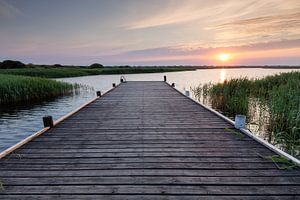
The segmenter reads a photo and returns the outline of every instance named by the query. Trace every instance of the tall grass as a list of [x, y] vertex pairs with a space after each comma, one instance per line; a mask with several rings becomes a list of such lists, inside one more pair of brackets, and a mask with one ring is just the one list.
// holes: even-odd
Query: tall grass
[[42, 78], [28, 77], [24, 76], [6, 75], [0, 75], [0, 104], [14, 104], [24, 102], [38, 101], [54, 97], [68, 93], [76, 86], [70, 84]]
[[[273, 142], [284, 148], [289, 153], [297, 157], [300, 157], [300, 72], [291, 72], [289, 73], [284, 73], [272, 76], [268, 76], [262, 79], [251, 79], [243, 78], [227, 80], [223, 83], [213, 84], [215, 85], [209, 84], [195, 88], [193, 91], [196, 96], [204, 91], [208, 91], [209, 101], [214, 108], [221, 111], [232, 118], [236, 114], [245, 114], [249, 118], [248, 123], [255, 123], [266, 127], [266, 129], [270, 134], [274, 136]], [[267, 125], [260, 123], [265, 121], [267, 117]]]
[[112, 67], [98, 68], [76, 67], [55, 67], [57, 68], [51, 67], [26, 67], [28, 68], [8, 69], [0, 69], [0, 74], [5, 74], [20, 75], [37, 77], [52, 78], [74, 77], [83, 76], [93, 75], [110, 74], [122, 74], [143, 73], [149, 73], [170, 72], [181, 71], [192, 70], [191, 68], [181, 67]]

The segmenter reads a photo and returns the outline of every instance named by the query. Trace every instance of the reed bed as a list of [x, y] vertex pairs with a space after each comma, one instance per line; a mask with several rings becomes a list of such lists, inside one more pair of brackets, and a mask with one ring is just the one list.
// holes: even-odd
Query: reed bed
[[290, 154], [299, 158], [300, 156], [300, 72], [292, 72], [288, 73], [283, 73], [271, 76], [268, 76], [262, 79], [252, 79], [242, 78], [227, 80], [223, 83], [213, 84], [206, 84], [192, 89], [196, 98], [207, 99], [212, 107], [222, 112], [229, 117], [233, 117], [237, 114], [243, 114], [247, 115], [249, 125], [250, 124], [256, 124], [260, 126], [264, 126], [270, 137], [269, 141], [271, 141], [281, 147]]
[[30, 77], [23, 76], [7, 75], [0, 74], [0, 105], [9, 104], [14, 104], [26, 102], [27, 103], [44, 100], [50, 98], [56, 97], [62, 95], [72, 92], [72, 90], [78, 86], [70, 84], [42, 78]]

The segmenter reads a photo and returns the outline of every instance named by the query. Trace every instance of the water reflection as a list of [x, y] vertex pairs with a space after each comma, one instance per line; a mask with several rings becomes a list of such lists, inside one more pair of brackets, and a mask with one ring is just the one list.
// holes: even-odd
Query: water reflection
[[19, 105], [14, 107], [0, 106], [0, 150], [1, 151], [9, 147], [37, 131], [43, 128], [42, 117], [46, 115], [52, 115], [55, 120], [63, 116], [81, 105], [90, 99], [94, 96], [93, 90], [87, 90], [76, 93], [78, 92], [62, 97], [60, 97], [50, 101], [45, 101], [34, 104], [27, 104]]
[[224, 69], [221, 69], [220, 74], [220, 82], [223, 83], [226, 79], [226, 69], [222, 68]]

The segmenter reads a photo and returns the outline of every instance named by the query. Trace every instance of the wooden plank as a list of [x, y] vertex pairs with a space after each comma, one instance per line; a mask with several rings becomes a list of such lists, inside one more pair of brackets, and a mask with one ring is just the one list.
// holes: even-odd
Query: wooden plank
[[[184, 144], [178, 143], [142, 143], [144, 144], [138, 143], [120, 143], [116, 141], [115, 143], [111, 144], [83, 144], [85, 143], [77, 144], [68, 144], [64, 142], [61, 144], [55, 143], [51, 143], [51, 145], [47, 145], [47, 149], [76, 149], [80, 148], [81, 149], [99, 149], [106, 148], [104, 149], [117, 148], [198, 148], [199, 150], [204, 149], [211, 148], [218, 149], [222, 149], [226, 148], [231, 149], [239, 149], [243, 148], [248, 149], [266, 149], [260, 145], [256, 143], [246, 143], [228, 144], [230, 143], [222, 144], [225, 142], [223, 142], [217, 146], [216, 147], [216, 143], [188, 143]], [[37, 143], [35, 143], [31, 142], [30, 146], [27, 146], [19, 149], [45, 149], [45, 144], [41, 142]]]
[[177, 169], [143, 169], [145, 168], [137, 169], [122, 169], [86, 170], [47, 170], [46, 166], [44, 170], [10, 170], [0, 171], [0, 176], [4, 178], [5, 177], [42, 177], [46, 176], [57, 177], [61, 176], [65, 177], [80, 176], [94, 176], [98, 177], [113, 176], [117, 177], [120, 176], [158, 176], [178, 176], [201, 177], [238, 177], [242, 176], [255, 177], [272, 177], [279, 176], [300, 177], [299, 171], [293, 170], [270, 170], [259, 169], [247, 170], [225, 169], [206, 169], [208, 170], [200, 169], [187, 169], [183, 168]]
[[91, 185], [74, 185], [70, 186], [66, 185], [52, 186], [7, 186], [5, 190], [5, 194], [71, 194], [133, 194], [174, 194], [197, 195], [205, 195], [209, 194], [222, 195], [278, 195], [290, 195], [288, 194], [300, 195], [299, 186], [290, 186], [292, 185], [284, 186], [241, 186], [229, 185], [231, 186], [223, 185], [195, 185], [197, 186], [186, 185], [183, 187], [179, 185], [149, 185], [144, 185]]
[[173, 184], [174, 185], [178, 184], [183, 185], [187, 184], [189, 185], [193, 184], [204, 185], [220, 185], [221, 182], [224, 185], [300, 185], [300, 177], [190, 177], [178, 176], [174, 177], [162, 176], [157, 177], [145, 176], [124, 176], [122, 177], [79, 177], [59, 177], [55, 178], [51, 177], [31, 177], [27, 178], [19, 177], [7, 178], [3, 178], [2, 181], [10, 185], [80, 185], [89, 184], [87, 185], [96, 184], [110, 185], [125, 184], [131, 184], [146, 183], [150, 185], [169, 184]]
[[249, 138], [244, 138], [225, 136], [202, 136], [180, 135], [148, 135], [141, 134], [137, 135], [95, 135], [90, 136], [88, 135], [83, 135], [69, 139], [68, 138], [69, 137], [41, 137], [36, 139], [35, 141], [64, 141], [68, 139], [68, 141], [95, 141], [100, 140], [98, 141], [105, 140], [118, 140], [116, 141], [123, 140], [142, 140], [142, 139], [146, 141], [149, 140], [159, 140], [157, 141], [164, 140], [172, 141], [181, 140], [187, 141], [191, 140], [196, 141], [194, 140], [209, 141], [224, 141], [241, 140], [245, 141], [248, 140], [253, 141]]
[[[163, 140], [143, 140], [143, 143], [148, 144], [163, 144], [167, 145], [172, 144], [196, 144], [201, 146], [224, 145], [224, 146], [231, 145], [235, 146], [236, 145], [248, 145], [246, 144], [253, 145], [257, 145], [257, 143], [256, 142], [251, 140], [247, 141], [239, 140], [230, 140], [226, 141], [222, 140], [200, 140], [202, 139], [196, 140], [165, 140], [161, 139]], [[36, 143], [38, 144], [36, 145], [43, 145], [43, 144], [48, 146], [57, 145], [102, 145], [123, 144], [139, 144], [142, 142], [138, 140], [101, 140], [97, 141], [93, 140], [72, 141], [67, 140], [65, 141], [61, 141], [58, 143], [54, 141], [32, 141], [31, 144]], [[217, 141], [221, 141], [218, 144]]]
[[0, 170], [45, 170], [43, 169], [50, 170], [78, 170], [115, 169], [142, 169], [140, 168], [149, 169], [154, 169], [152, 168], [161, 169], [176, 169], [174, 168], [181, 169], [198, 169], [196, 170], [204, 169], [202, 170], [209, 169], [229, 169], [227, 168], [239, 170], [254, 169], [266, 169], [264, 170], [273, 169], [278, 169], [273, 163], [192, 163], [180, 162], [168, 163], [148, 162], [150, 163], [144, 162], [139, 162], [137, 163], [102, 163], [94, 164], [96, 163], [88, 164], [51, 164], [53, 165], [45, 164], [34, 164], [36, 165], [28, 164], [21, 164], [21, 163], [17, 165], [13, 164], [7, 164], [4, 166], [0, 165]]
[[62, 152], [63, 153], [103, 153], [116, 152], [114, 153], [121, 152], [159, 152], [194, 152], [198, 153], [211, 152], [232, 152], [230, 153], [239, 152], [244, 153], [253, 152], [260, 153], [263, 155], [265, 154], [263, 153], [267, 153], [271, 152], [263, 148], [201, 148], [193, 147], [195, 148], [188, 147], [184, 148], [178, 147], [179, 148], [173, 147], [163, 147], [157, 148], [147, 147], [146, 149], [143, 147], [137, 147], [133, 148], [129, 146], [125, 148], [91, 148], [87, 149], [75, 148], [69, 149], [71, 148], [64, 148], [42, 149], [38, 149], [38, 150], [34, 148], [26, 149], [21, 149], [16, 153], [34, 153], [39, 154], [58, 153]]
[[10, 157], [2, 162], [4, 164], [10, 163], [21, 164], [37, 164], [42, 163], [50, 165], [53, 164], [67, 164], [71, 163], [84, 164], [95, 163], [93, 164], [102, 163], [124, 163], [146, 162], [144, 163], [151, 162], [185, 162], [190, 163], [188, 162], [211, 163], [242, 163], [273, 163], [269, 160], [264, 160], [260, 158], [248, 157], [224, 157], [226, 158], [218, 157], [190, 157], [186, 156], [178, 157], [173, 156], [171, 157], [152, 157], [148, 156], [130, 157], [107, 157], [99, 159], [100, 158], [89, 158], [91, 157], [75, 158], [70, 157], [64, 158], [56, 158], [48, 159], [43, 157], [32, 159], [25, 158], [21, 158], [17, 156], [13, 157]]
[[217, 199], [226, 200], [255, 200], [259, 199], [270, 200], [293, 200], [298, 198], [293, 195], [277, 196], [271, 195], [265, 196], [267, 195], [244, 196], [246, 195], [222, 195], [224, 196], [216, 195], [184, 195], [186, 196], [180, 195], [175, 195], [159, 194], [161, 195], [153, 194], [147, 194], [143, 195], [131, 194], [127, 195], [123, 194], [122, 195], [118, 194], [101, 195], [91, 194], [83, 194], [85, 195], [80, 194], [76, 195], [70, 194], [66, 195], [62, 194], [44, 194], [46, 195], [37, 194], [17, 195], [9, 194], [7, 195], [3, 195], [3, 198], [7, 199], [18, 200], [22, 199], [25, 200], [39, 199], [48, 200], [56, 199], [65, 200], [63, 199], [71, 200], [69, 199], [76, 200], [89, 200], [94, 199], [117, 200], [142, 200], [140, 199], [147, 200], [160, 200], [164, 199], [173, 200], [213, 200]]
[[72, 154], [68, 153], [42, 154], [27, 154], [21, 153], [12, 155], [13, 157], [22, 159], [25, 158], [50, 158], [48, 159], [57, 158], [86, 158], [90, 157], [95, 158], [99, 158], [112, 157], [110, 158], [117, 157], [141, 157], [145, 156], [152, 157], [183, 157], [187, 156], [192, 157], [221, 157], [225, 158], [230, 157], [235, 157], [239, 158], [242, 157], [246, 158], [247, 157], [256, 158], [258, 157], [257, 153], [253, 152], [245, 153], [241, 153], [237, 152], [233, 153], [229, 152], [207, 152], [200, 154], [201, 153], [185, 152], [165, 152], [167, 153], [162, 152], [156, 153], [152, 152], [132, 153], [128, 153], [118, 152], [116, 153], [80, 153]]

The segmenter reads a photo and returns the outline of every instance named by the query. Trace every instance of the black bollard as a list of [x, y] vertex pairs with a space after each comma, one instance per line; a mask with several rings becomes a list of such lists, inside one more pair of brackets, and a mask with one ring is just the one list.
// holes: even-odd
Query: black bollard
[[112, 83], [112, 87], [116, 87], [116, 84], [114, 83]]
[[164, 77], [164, 82], [168, 81], [167, 80], [167, 77], [165, 75]]
[[54, 124], [52, 116], [45, 116], [44, 115], [43, 120], [44, 127], [50, 127], [50, 128], [54, 127]]
[[101, 97], [101, 91], [97, 91], [97, 93], [96, 91], [97, 97]]
[[120, 82], [123, 83], [124, 81], [123, 77], [122, 79], [121, 77]]
[[175, 87], [175, 83], [172, 83], [171, 86], [174, 87]]

